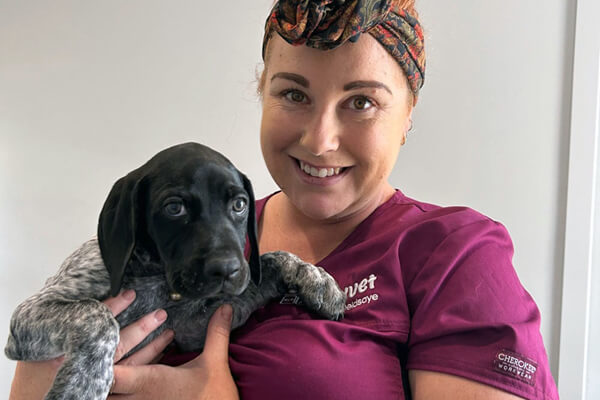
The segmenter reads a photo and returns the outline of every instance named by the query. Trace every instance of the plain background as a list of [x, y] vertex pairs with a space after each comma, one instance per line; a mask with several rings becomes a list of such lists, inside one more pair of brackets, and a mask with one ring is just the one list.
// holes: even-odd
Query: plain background
[[[0, 0], [0, 325], [0, 345], [5, 344], [10, 316], [15, 306], [39, 288], [72, 250], [95, 233], [98, 212], [113, 182], [163, 148], [184, 141], [199, 141], [222, 152], [252, 179], [259, 197], [276, 189], [261, 159], [259, 144], [260, 105], [255, 91], [264, 22], [272, 0], [182, 1], [131, 0], [127, 1], [15, 1]], [[576, 0], [502, 0], [446, 2], [423, 0], [417, 2], [426, 31], [428, 66], [426, 83], [414, 115], [414, 126], [390, 180], [408, 196], [442, 205], [468, 205], [505, 224], [515, 243], [514, 265], [523, 283], [539, 305], [542, 315], [542, 331], [555, 377], [558, 365], [573, 48]], [[15, 362], [0, 358], [0, 393], [8, 393]]]

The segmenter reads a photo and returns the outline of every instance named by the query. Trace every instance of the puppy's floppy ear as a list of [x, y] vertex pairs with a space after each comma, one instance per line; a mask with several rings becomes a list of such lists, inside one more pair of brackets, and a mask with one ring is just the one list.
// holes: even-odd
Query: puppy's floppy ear
[[136, 243], [136, 232], [138, 228], [138, 196], [140, 180], [137, 170], [118, 180], [112, 188], [104, 205], [100, 215], [98, 227], [98, 239], [102, 257], [110, 277], [111, 288], [110, 295], [115, 297], [120, 291], [125, 268], [131, 257]]
[[250, 255], [249, 264], [252, 280], [258, 285], [261, 280], [261, 270], [260, 255], [258, 245], [256, 216], [255, 205], [255, 200], [252, 186], [250, 181], [244, 174], [240, 172], [240, 175], [243, 181], [244, 188], [249, 196], [250, 208], [247, 223], [247, 233], [250, 245]]

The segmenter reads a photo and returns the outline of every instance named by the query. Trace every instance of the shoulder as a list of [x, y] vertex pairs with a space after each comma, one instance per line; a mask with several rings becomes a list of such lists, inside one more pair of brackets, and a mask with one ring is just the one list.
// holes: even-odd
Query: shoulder
[[462, 276], [472, 274], [488, 274], [493, 271], [502, 275], [514, 275], [514, 269], [512, 265], [513, 245], [509, 233], [502, 224], [469, 207], [445, 207], [417, 201], [398, 192], [395, 196], [374, 213], [371, 219], [362, 227], [361, 238], [365, 243], [384, 244], [380, 247], [393, 248], [397, 255], [406, 288], [410, 291], [412, 285], [418, 283], [418, 288], [434, 287], [451, 276]]
[[465, 206], [441, 206], [416, 200], [405, 195], [401, 192], [397, 191], [387, 204], [387, 208], [383, 212], [389, 218], [415, 224], [430, 223], [428, 224], [436, 223], [439, 228], [451, 231], [470, 224], [480, 222], [487, 222], [496, 223], [492, 219], [473, 209]]
[[257, 218], [260, 218], [264, 210], [266, 204], [269, 199], [278, 193], [280, 192], [278, 191], [270, 194], [255, 201], [255, 210]]
[[[508, 233], [502, 224], [471, 208], [463, 206], [440, 206], [415, 200], [398, 191], [391, 199], [374, 212], [366, 224], [371, 232], [384, 232], [398, 238], [399, 242], [404, 243], [411, 247], [418, 241], [418, 248], [422, 251], [431, 251], [445, 241], [453, 241], [457, 244], [491, 234], [503, 242], [510, 241]], [[511, 247], [512, 243], [505, 243]]]

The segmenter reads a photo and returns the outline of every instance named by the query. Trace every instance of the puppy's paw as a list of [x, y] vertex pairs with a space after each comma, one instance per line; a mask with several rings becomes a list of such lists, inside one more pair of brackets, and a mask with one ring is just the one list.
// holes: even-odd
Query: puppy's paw
[[333, 320], [338, 320], [342, 318], [345, 309], [346, 295], [340, 288], [334, 278], [322, 268], [303, 261], [295, 255], [285, 252], [280, 251], [267, 254], [278, 264], [280, 269], [280, 273], [284, 284], [287, 288], [295, 290], [304, 304], [307, 308], [325, 318]]
[[300, 270], [299, 276], [306, 275], [311, 277], [309, 281], [303, 281], [298, 287], [299, 296], [308, 308], [326, 318], [332, 320], [339, 320], [343, 318], [346, 301], [346, 294], [339, 287], [335, 279], [322, 268], [309, 264], [305, 264]]

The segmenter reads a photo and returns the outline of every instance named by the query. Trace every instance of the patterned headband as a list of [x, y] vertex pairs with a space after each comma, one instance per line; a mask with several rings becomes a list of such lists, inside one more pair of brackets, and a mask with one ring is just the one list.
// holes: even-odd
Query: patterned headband
[[392, 0], [278, 0], [266, 22], [263, 43], [263, 60], [265, 56], [266, 46], [272, 31], [276, 31], [284, 40], [293, 45], [305, 44], [310, 47], [323, 50], [333, 49], [348, 41], [355, 42], [362, 33], [368, 32], [388, 51], [401, 67], [406, 75], [416, 101], [420, 89], [424, 84], [425, 64], [424, 35], [418, 19], [408, 11], [392, 4]]

